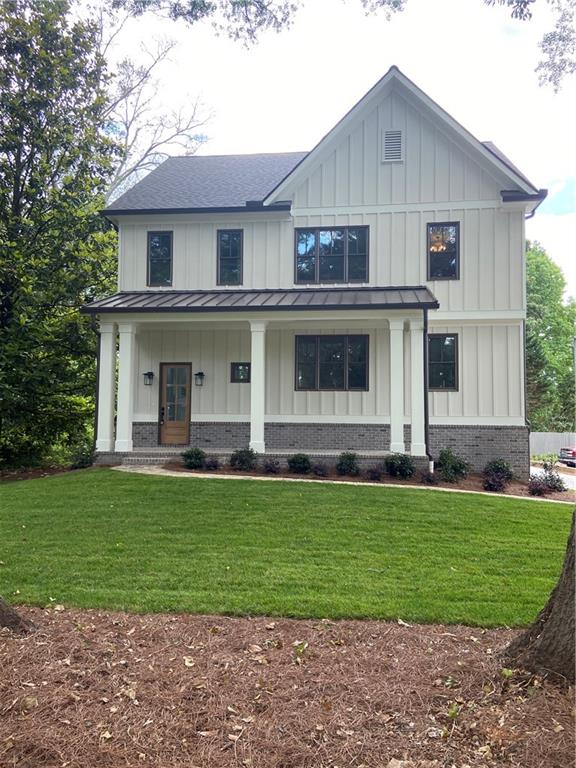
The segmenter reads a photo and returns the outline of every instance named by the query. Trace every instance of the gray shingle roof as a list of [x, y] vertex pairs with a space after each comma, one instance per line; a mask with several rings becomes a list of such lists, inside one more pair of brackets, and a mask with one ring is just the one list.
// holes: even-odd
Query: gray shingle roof
[[396, 309], [435, 309], [439, 306], [437, 300], [427, 287], [419, 286], [326, 289], [244, 290], [202, 291], [165, 291], [121, 292], [83, 307], [81, 311], [86, 313], [167, 312], [245, 312], [281, 310], [344, 309], [373, 309], [377, 308]]
[[131, 211], [231, 208], [245, 208], [247, 201], [260, 201], [306, 156], [306, 152], [236, 155], [170, 157], [138, 183], [110, 204], [104, 212]]

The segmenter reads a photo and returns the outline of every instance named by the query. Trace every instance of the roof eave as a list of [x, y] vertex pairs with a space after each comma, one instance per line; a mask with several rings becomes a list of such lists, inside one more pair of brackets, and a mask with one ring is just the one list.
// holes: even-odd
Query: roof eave
[[257, 205], [233, 206], [174, 208], [153, 208], [131, 209], [122, 209], [106, 208], [99, 211], [100, 215], [106, 217], [135, 215], [186, 214], [219, 213], [269, 213], [272, 211], [290, 211], [291, 204], [284, 202], [265, 207], [261, 204]]

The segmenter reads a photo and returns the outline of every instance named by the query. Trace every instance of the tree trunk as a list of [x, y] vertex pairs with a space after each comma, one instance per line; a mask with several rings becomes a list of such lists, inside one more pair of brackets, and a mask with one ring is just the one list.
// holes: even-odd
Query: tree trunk
[[562, 677], [569, 683], [575, 683], [575, 559], [576, 537], [575, 526], [576, 510], [572, 517], [572, 524], [563, 567], [560, 577], [545, 606], [531, 626], [505, 649], [504, 655], [508, 662], [538, 672], [553, 673]]
[[0, 597], [0, 627], [6, 627], [16, 633], [21, 634], [26, 634], [35, 628], [35, 625], [30, 621], [22, 617], [7, 603]]

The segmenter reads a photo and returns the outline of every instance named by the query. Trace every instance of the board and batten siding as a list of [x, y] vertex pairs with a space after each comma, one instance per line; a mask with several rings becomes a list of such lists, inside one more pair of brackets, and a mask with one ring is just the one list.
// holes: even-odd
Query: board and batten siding
[[[386, 327], [341, 329], [270, 327], [266, 334], [266, 411], [268, 420], [304, 420], [317, 419], [335, 422], [371, 423], [389, 420], [390, 407], [389, 335]], [[206, 377], [203, 387], [192, 386], [192, 420], [238, 421], [250, 419], [250, 384], [230, 384], [230, 362], [250, 362], [250, 335], [247, 329], [236, 328], [216, 329], [210, 327], [200, 330], [141, 330], [137, 335], [135, 368], [134, 421], [156, 421], [158, 417], [158, 375], [151, 386], [143, 386], [142, 373], [151, 370], [158, 374], [160, 362], [191, 362], [194, 372], [202, 370]], [[523, 417], [522, 325], [518, 323], [483, 325], [431, 324], [430, 333], [457, 333], [459, 340], [459, 392], [430, 393], [430, 417], [432, 423], [449, 423], [454, 418], [473, 423], [505, 423], [510, 420], [520, 423]], [[369, 335], [369, 389], [365, 392], [295, 392], [295, 335], [303, 333], [364, 333]], [[410, 336], [405, 334], [405, 417], [410, 415]]]

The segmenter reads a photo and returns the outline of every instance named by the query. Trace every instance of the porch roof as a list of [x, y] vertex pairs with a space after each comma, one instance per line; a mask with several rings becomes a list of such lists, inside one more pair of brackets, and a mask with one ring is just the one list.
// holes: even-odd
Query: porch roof
[[426, 286], [395, 286], [390, 287], [309, 288], [253, 290], [187, 291], [166, 291], [120, 292], [104, 299], [93, 302], [83, 307], [81, 312], [94, 314], [111, 313], [136, 313], [151, 312], [158, 313], [179, 312], [190, 313], [231, 312], [251, 312], [281, 310], [286, 311], [336, 309], [438, 309], [439, 302]]

